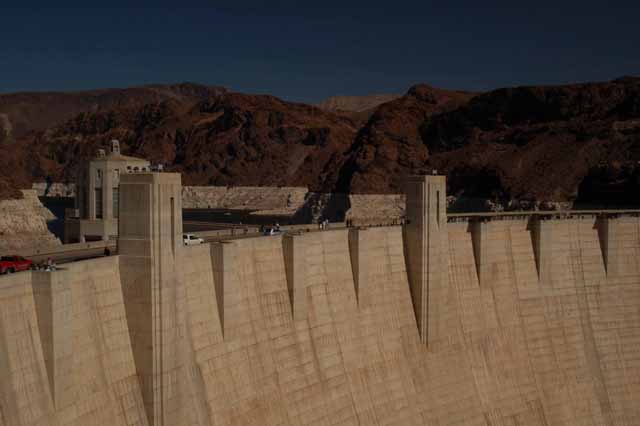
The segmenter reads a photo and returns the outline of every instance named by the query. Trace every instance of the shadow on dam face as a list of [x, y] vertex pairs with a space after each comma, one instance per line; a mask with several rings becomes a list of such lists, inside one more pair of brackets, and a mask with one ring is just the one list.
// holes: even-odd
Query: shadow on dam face
[[[121, 216], [124, 232], [117, 256], [71, 263], [65, 271], [21, 273], [0, 277], [0, 425], [165, 425], [398, 424], [639, 425], [640, 421], [640, 219], [636, 216], [516, 217], [447, 221], [447, 215], [431, 215], [440, 195], [436, 186], [431, 198], [421, 182], [414, 188], [422, 200], [414, 205], [424, 217], [405, 226], [344, 229], [239, 239], [187, 247], [173, 241], [182, 233], [176, 178], [152, 177], [124, 178], [121, 195], [126, 213]], [[420, 232], [411, 245], [407, 246], [407, 232]]]

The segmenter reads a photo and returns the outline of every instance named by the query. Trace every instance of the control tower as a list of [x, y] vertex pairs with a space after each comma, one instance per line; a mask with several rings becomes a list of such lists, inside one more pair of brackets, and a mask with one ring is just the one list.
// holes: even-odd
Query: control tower
[[106, 240], [117, 235], [118, 231], [119, 201], [119, 186], [121, 174], [145, 171], [149, 169], [149, 162], [143, 159], [127, 156], [121, 154], [119, 141], [112, 140], [108, 155], [103, 148], [97, 151], [97, 155], [87, 164], [82, 168], [77, 177], [74, 215], [65, 219], [64, 243], [68, 243], [101, 240]]

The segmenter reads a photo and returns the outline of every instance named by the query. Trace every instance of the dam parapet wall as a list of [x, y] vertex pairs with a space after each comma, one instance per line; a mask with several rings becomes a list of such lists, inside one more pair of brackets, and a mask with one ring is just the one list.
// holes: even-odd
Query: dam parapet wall
[[55, 272], [26, 272], [0, 278], [0, 425], [156, 425], [407, 424], [632, 425], [640, 423], [640, 224], [637, 212], [561, 214], [448, 215], [442, 210], [445, 182], [438, 177], [418, 177], [408, 184], [407, 225], [334, 229], [269, 236], [246, 236], [198, 246], [183, 247], [179, 175], [143, 173], [124, 177], [121, 186], [121, 235], [118, 256], [74, 262]]

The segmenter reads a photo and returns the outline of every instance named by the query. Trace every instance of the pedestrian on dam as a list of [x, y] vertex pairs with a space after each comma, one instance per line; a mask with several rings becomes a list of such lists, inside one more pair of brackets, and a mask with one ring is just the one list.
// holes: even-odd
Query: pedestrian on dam
[[51, 272], [56, 270], [56, 266], [52, 258], [48, 256], [47, 261], [45, 271]]

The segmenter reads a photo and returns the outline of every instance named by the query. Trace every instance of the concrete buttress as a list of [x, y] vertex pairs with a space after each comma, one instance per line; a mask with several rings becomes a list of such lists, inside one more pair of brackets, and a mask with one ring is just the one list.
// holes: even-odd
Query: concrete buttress
[[412, 298], [417, 322], [422, 343], [428, 344], [430, 339], [429, 332], [437, 324], [430, 324], [430, 308], [436, 304], [434, 300], [430, 300], [430, 293], [440, 290], [447, 285], [447, 249], [446, 180], [446, 176], [415, 176], [408, 179], [406, 186], [406, 222], [404, 237], [407, 267]]
[[150, 425], [176, 424], [180, 401], [178, 391], [178, 370], [180, 367], [179, 322], [177, 305], [180, 301], [178, 290], [179, 278], [176, 272], [176, 266], [180, 261], [182, 250], [181, 183], [179, 174], [161, 173], [138, 173], [122, 175], [120, 185], [120, 227], [118, 245], [124, 299], [135, 363], [140, 381], [145, 408]]

